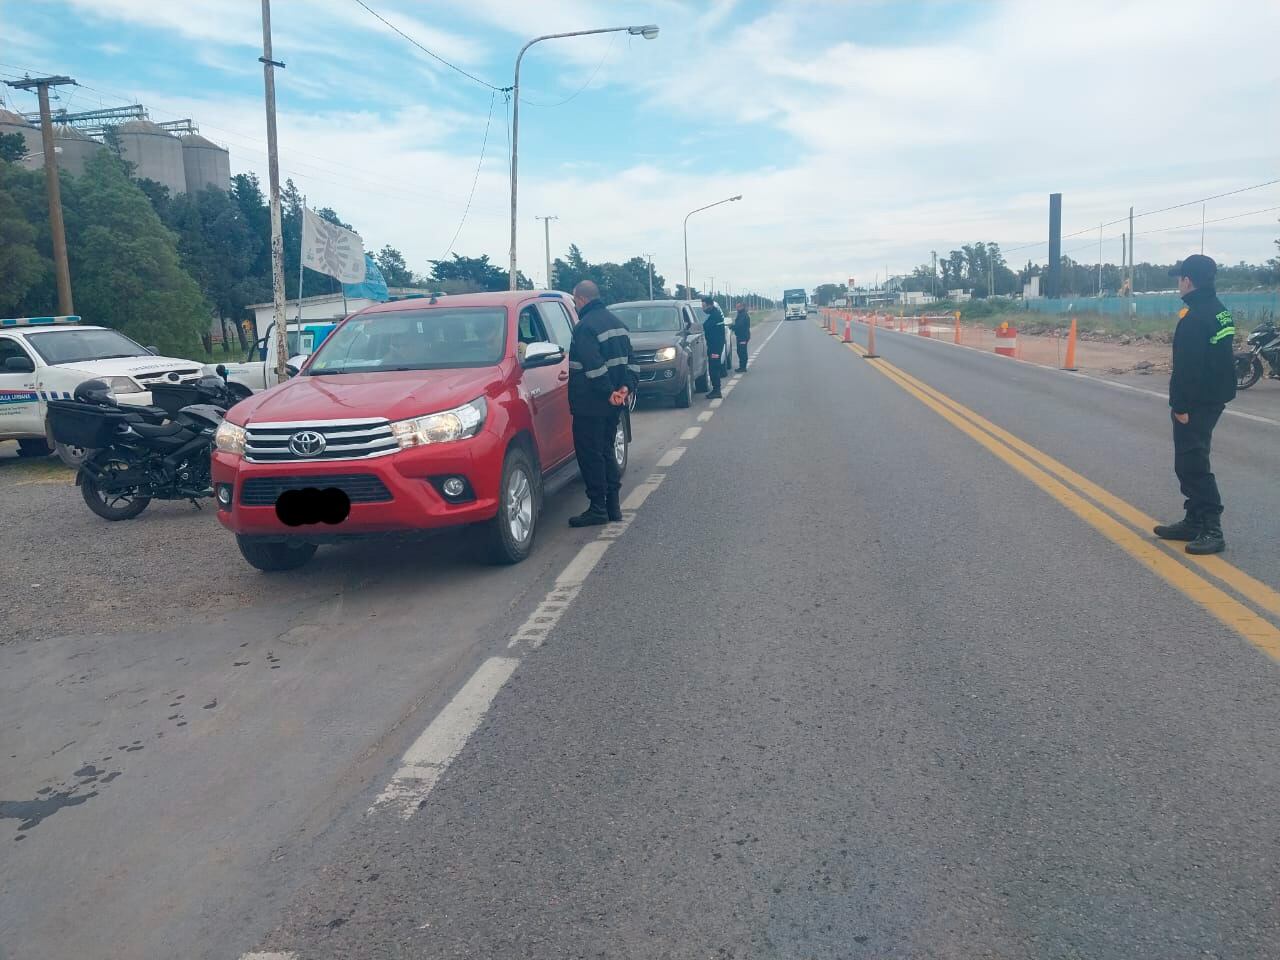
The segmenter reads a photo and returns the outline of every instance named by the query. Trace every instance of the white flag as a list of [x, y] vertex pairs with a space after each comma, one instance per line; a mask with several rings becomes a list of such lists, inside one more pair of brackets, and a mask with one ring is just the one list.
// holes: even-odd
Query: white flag
[[335, 278], [344, 283], [362, 283], [366, 276], [365, 255], [361, 238], [353, 232], [326, 221], [305, 206], [302, 236], [302, 261], [304, 266]]

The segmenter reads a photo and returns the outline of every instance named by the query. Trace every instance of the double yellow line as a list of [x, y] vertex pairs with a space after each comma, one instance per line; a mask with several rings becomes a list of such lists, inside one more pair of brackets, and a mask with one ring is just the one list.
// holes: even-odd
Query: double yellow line
[[[1112, 541], [1116, 545], [1274, 659], [1280, 660], [1280, 628], [1208, 578], [1219, 581], [1260, 610], [1280, 618], [1280, 593], [1217, 556], [1194, 557], [1165, 542], [1152, 539], [1149, 532], [1155, 520], [1053, 458], [980, 416], [975, 412], [880, 358], [868, 364], [963, 432]], [[867, 350], [857, 343], [848, 343], [850, 350], [865, 356]]]

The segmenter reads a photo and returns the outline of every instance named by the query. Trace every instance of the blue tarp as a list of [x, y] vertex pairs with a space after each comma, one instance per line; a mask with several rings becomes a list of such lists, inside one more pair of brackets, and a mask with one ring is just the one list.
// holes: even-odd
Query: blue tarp
[[389, 298], [388, 288], [384, 278], [371, 255], [366, 252], [366, 276], [364, 282], [357, 284], [343, 284], [344, 295], [350, 299], [360, 298], [369, 299], [379, 302], [386, 302]]

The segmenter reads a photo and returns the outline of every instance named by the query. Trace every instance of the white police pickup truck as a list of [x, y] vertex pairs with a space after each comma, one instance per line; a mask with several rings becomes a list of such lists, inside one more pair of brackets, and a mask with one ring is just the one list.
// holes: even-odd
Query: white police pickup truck
[[105, 380], [121, 404], [146, 405], [151, 403], [150, 387], [157, 383], [192, 383], [203, 376], [203, 365], [198, 362], [159, 356], [114, 329], [81, 325], [77, 316], [31, 318], [0, 318], [0, 440], [18, 440], [20, 456], [46, 456], [52, 448], [67, 465], [77, 466], [86, 452], [53, 442], [47, 428], [47, 400], [71, 399], [78, 384], [91, 379]]
[[[252, 346], [244, 362], [220, 364], [225, 370], [232, 397], [237, 401], [277, 384], [277, 346], [275, 322], [271, 322], [264, 337]], [[337, 321], [303, 321], [287, 323], [285, 327], [288, 353], [287, 365], [292, 373], [296, 373], [311, 354], [337, 325]]]

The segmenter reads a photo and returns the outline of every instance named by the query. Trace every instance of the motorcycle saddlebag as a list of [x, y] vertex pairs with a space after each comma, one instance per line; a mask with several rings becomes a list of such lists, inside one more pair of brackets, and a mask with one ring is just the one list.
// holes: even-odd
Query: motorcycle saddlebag
[[95, 406], [74, 401], [52, 400], [48, 402], [48, 417], [51, 433], [55, 442], [90, 449], [98, 449], [111, 445], [117, 435], [119, 426], [127, 422], [129, 414], [124, 410]]

